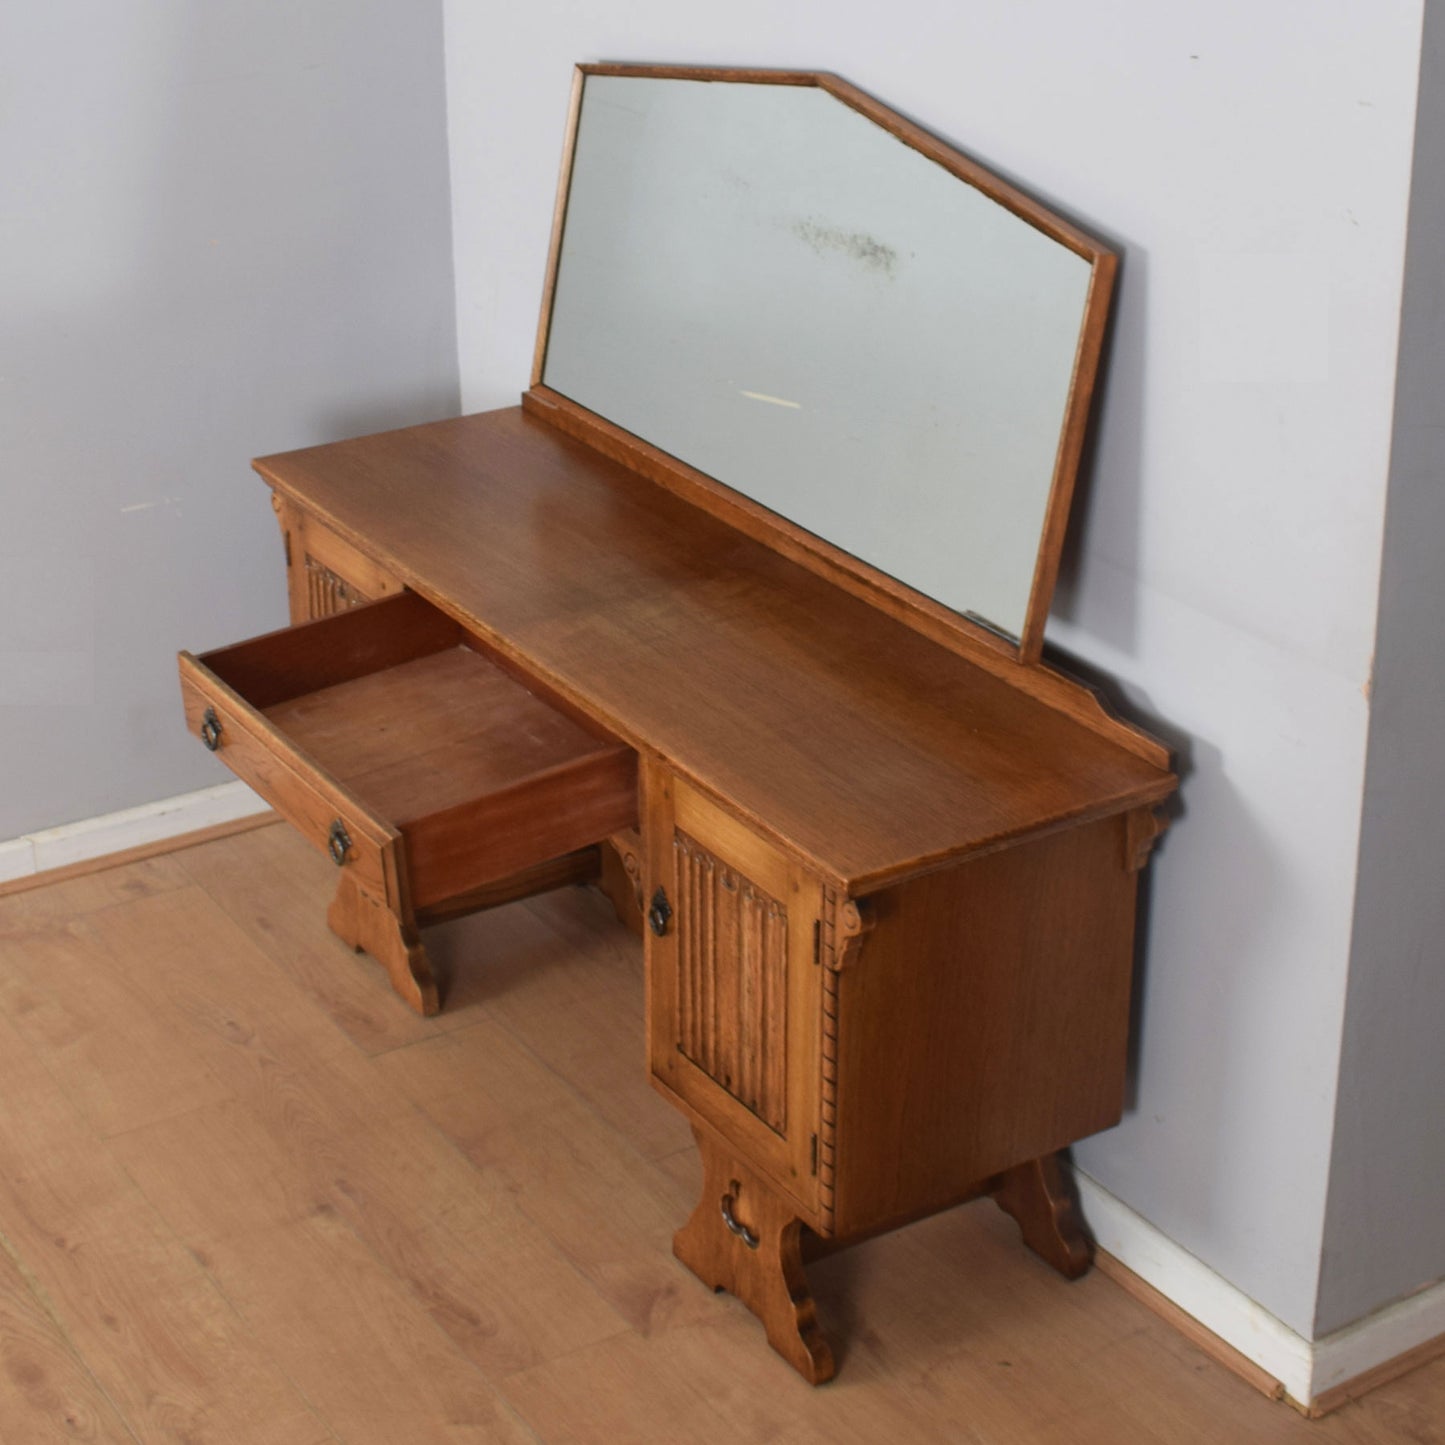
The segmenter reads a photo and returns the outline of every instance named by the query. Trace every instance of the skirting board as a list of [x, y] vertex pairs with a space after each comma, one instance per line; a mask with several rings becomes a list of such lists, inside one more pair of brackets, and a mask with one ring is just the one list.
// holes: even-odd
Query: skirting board
[[1298, 1408], [1316, 1412], [1351, 1396], [1350, 1383], [1368, 1375], [1374, 1385], [1391, 1376], [1387, 1365], [1402, 1357], [1433, 1353], [1423, 1348], [1445, 1335], [1445, 1282], [1401, 1300], [1352, 1325], [1314, 1341], [1302, 1337], [1085, 1174], [1074, 1171], [1083, 1212], [1099, 1247], [1281, 1385], [1283, 1391]]
[[138, 848], [268, 811], [269, 805], [242, 782], [232, 782], [45, 830], [0, 843], [0, 885]]

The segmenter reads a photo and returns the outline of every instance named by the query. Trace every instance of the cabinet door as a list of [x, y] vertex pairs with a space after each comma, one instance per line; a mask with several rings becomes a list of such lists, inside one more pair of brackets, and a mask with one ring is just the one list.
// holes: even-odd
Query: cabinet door
[[816, 878], [682, 780], [663, 773], [649, 790], [649, 902], [671, 910], [660, 935], [656, 910], [648, 932], [649, 1052], [653, 1076], [812, 1212], [815, 1206], [820, 1081], [821, 971], [817, 964], [817, 927], [823, 892]]

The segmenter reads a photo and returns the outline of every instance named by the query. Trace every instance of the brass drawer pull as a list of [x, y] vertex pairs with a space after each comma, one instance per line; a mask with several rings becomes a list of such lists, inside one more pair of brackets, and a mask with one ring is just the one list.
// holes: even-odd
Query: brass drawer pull
[[209, 751], [217, 751], [220, 746], [222, 727], [214, 708], [206, 707], [199, 731], [201, 739]]
[[331, 825], [328, 835], [328, 850], [333, 861], [338, 867], [343, 866], [353, 845], [352, 840], [341, 819], [336, 819]]
[[[720, 1208], [723, 1220], [729, 1231], [741, 1239], [747, 1248], [754, 1250], [759, 1248], [759, 1237], [738, 1220], [733, 1213], [734, 1196], [730, 1193], [722, 1196]], [[735, 1181], [732, 1188], [736, 1191], [739, 1187]]]

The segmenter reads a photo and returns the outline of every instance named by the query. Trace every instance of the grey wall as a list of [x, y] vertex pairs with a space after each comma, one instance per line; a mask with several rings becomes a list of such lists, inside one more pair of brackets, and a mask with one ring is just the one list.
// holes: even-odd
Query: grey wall
[[1381, 588], [1377, 655], [1369, 732], [1359, 874], [1316, 1325], [1324, 1334], [1445, 1275], [1445, 1052], [1441, 1036], [1445, 1020], [1445, 664], [1445, 9], [1432, 0], [1426, 14], [1404, 292], [1400, 361]]
[[284, 622], [281, 555], [265, 489], [246, 467], [250, 455], [455, 412], [458, 400], [440, 4], [410, 1], [130, 0], [107, 5], [50, 0], [0, 7], [0, 785], [0, 840], [226, 779], [181, 727], [173, 652], [219, 644]]

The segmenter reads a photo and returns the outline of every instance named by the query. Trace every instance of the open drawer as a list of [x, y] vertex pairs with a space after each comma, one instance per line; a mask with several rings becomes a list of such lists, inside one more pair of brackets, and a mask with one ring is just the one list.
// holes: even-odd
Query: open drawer
[[586, 847], [637, 823], [636, 755], [630, 748], [534, 693], [490, 658], [462, 627], [413, 593], [404, 593], [205, 654], [179, 656], [187, 726], [339, 866], [350, 902], [342, 911], [367, 920], [333, 928], [386, 963], [400, 992], [426, 1012], [436, 1001], [404, 987], [367, 908], [387, 910], [401, 934], [400, 948], [416, 950], [415, 914]]

